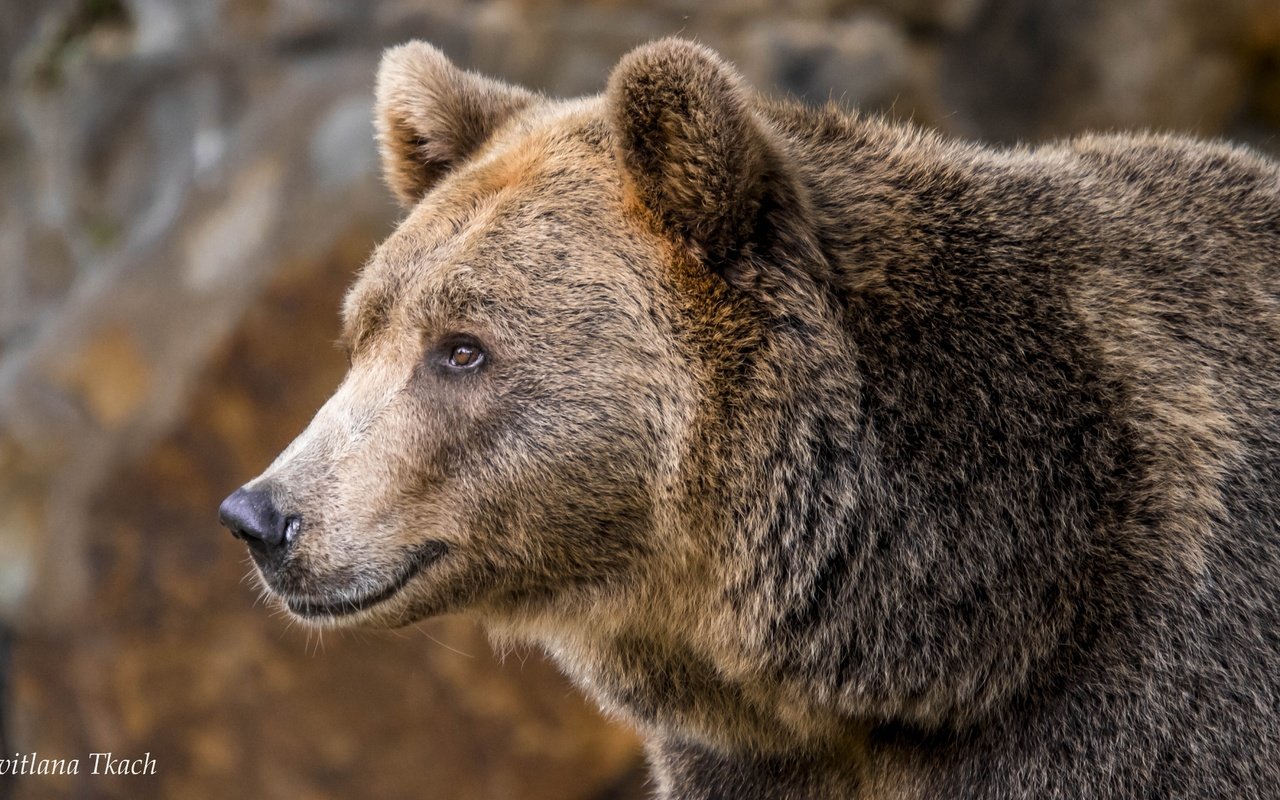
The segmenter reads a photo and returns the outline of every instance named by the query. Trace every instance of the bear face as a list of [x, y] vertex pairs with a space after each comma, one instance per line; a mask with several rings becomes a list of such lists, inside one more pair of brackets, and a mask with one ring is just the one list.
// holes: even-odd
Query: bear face
[[[732, 303], [721, 281], [686, 255], [690, 247], [728, 248], [733, 233], [682, 209], [736, 195], [738, 186], [713, 185], [713, 196], [650, 202], [666, 190], [657, 171], [626, 170], [618, 151], [619, 125], [608, 117], [630, 86], [615, 87], [609, 97], [557, 103], [457, 70], [431, 47], [416, 42], [388, 52], [379, 73], [377, 114], [385, 177], [409, 213], [367, 263], [345, 300], [343, 340], [352, 364], [345, 380], [302, 435], [246, 490], [262, 498], [288, 533], [274, 548], [246, 535], [266, 585], [296, 616], [322, 624], [402, 625], [430, 615], [469, 608], [506, 618], [605, 606], [644, 602], [687, 578], [668, 565], [700, 569], [680, 485], [711, 355], [681, 332], [713, 325]], [[728, 141], [723, 158], [740, 158], [740, 142]], [[671, 232], [705, 226], [683, 239]]]

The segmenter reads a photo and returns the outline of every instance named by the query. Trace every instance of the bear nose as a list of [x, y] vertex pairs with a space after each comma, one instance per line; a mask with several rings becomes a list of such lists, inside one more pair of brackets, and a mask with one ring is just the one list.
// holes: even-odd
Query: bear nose
[[281, 549], [292, 537], [288, 535], [289, 529], [296, 526], [295, 518], [287, 518], [279, 512], [269, 492], [264, 490], [248, 490], [241, 487], [225, 499], [219, 507], [219, 517], [221, 524], [228, 528], [234, 536], [252, 546], [274, 551]]

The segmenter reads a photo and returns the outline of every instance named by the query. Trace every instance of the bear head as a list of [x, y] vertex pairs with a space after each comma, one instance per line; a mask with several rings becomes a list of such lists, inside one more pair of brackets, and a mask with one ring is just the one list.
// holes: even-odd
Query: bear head
[[247, 542], [267, 588], [296, 616], [322, 624], [402, 625], [427, 616], [462, 610], [525, 622], [590, 614], [595, 620], [696, 611], [697, 588], [718, 581], [708, 516], [723, 512], [716, 469], [732, 459], [719, 432], [734, 409], [735, 366], [760, 339], [780, 294], [805, 291], [804, 269], [781, 270], [774, 250], [801, 264], [820, 259], [804, 224], [806, 203], [742, 79], [712, 52], [696, 44], [669, 39], [634, 50], [618, 64], [601, 96], [561, 102], [463, 71], [426, 43], [415, 42], [388, 51], [378, 71], [375, 118], [385, 179], [408, 214], [365, 265], [344, 302], [342, 339], [350, 358], [349, 374], [307, 428], [266, 471], [223, 503], [223, 521]]

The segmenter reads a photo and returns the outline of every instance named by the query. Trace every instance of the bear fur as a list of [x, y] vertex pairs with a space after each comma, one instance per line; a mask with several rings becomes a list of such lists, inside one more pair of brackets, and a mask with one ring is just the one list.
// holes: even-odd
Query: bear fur
[[1246, 148], [1161, 135], [1089, 136], [1036, 148], [990, 149], [843, 110], [762, 99], [711, 50], [669, 39], [627, 54], [600, 96], [560, 102], [462, 71], [425, 43], [388, 50], [378, 76], [376, 117], [385, 176], [408, 215], [361, 272], [343, 310], [351, 373], [304, 433], [251, 487], [296, 525], [277, 548], [251, 547], [266, 584], [292, 613], [315, 624], [398, 626], [439, 613], [470, 612], [502, 639], [539, 642], [599, 705], [642, 731], [662, 798], [1266, 798], [1280, 791], [1280, 166]]

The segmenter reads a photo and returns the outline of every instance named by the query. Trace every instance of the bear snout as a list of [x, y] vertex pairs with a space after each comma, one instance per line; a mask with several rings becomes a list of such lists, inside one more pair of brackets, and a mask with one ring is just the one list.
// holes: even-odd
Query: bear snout
[[229, 529], [233, 536], [244, 541], [256, 561], [265, 568], [277, 566], [294, 540], [302, 520], [296, 515], [285, 515], [278, 508], [270, 492], [266, 490], [241, 487], [226, 498], [219, 507], [219, 522]]

